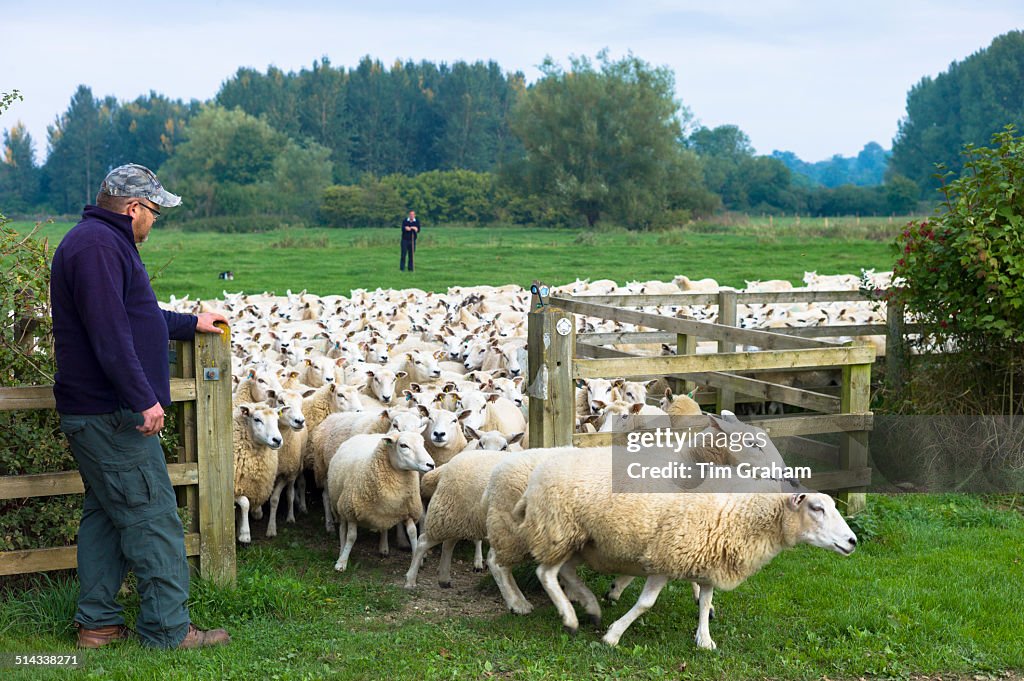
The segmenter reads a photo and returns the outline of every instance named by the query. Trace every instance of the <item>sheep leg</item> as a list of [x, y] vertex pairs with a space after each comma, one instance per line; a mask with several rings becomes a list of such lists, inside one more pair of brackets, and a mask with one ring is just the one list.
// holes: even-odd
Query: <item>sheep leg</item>
[[574, 557], [561, 566], [559, 577], [566, 583], [565, 592], [570, 599], [581, 604], [595, 626], [601, 626], [601, 609], [597, 598], [593, 593], [579, 577], [576, 570], [580, 562], [579, 558]]
[[378, 554], [383, 558], [389, 556], [389, 545], [388, 536], [390, 528], [380, 531], [379, 538]]
[[539, 580], [554, 604], [562, 619], [564, 628], [571, 634], [575, 634], [578, 630], [578, 620], [574, 608], [558, 582], [559, 570], [565, 561], [550, 565], [542, 564], [537, 567], [536, 572]]
[[251, 542], [249, 522], [249, 512], [250, 504], [248, 498], [244, 496], [239, 496], [235, 498], [235, 503], [239, 506], [241, 513], [241, 517], [238, 532], [238, 540], [240, 543], [247, 544]]
[[295, 486], [298, 499], [298, 511], [304, 514], [308, 512], [308, 509], [306, 503], [306, 483], [304, 474], [301, 471], [295, 482]]
[[[415, 521], [408, 517], [405, 521], [405, 527], [412, 552], [415, 553], [418, 545], [417, 534], [417, 525]], [[401, 536], [400, 532], [398, 536]]]
[[700, 585], [698, 626], [695, 638], [695, 641], [698, 648], [713, 650], [717, 647], [710, 634], [709, 623], [713, 592], [714, 588], [711, 585]]
[[[696, 582], [691, 582], [693, 590], [693, 594], [694, 602], [699, 603], [700, 585]], [[709, 614], [710, 619], [715, 619], [715, 610], [712, 602]]]
[[[327, 488], [325, 487], [322, 494], [323, 505], [325, 514], [325, 528], [328, 533], [332, 533], [335, 528], [329, 493]], [[341, 522], [339, 518], [339, 524]]]
[[652, 575], [647, 578], [640, 596], [633, 607], [611, 625], [602, 639], [609, 646], [617, 646], [622, 635], [631, 624], [653, 606], [660, 592], [670, 579], [664, 575]]
[[395, 525], [396, 533], [396, 544], [398, 548], [403, 550], [407, 549], [412, 550], [412, 547], [408, 541], [408, 537], [404, 534], [401, 529], [401, 525]]
[[451, 564], [454, 548], [458, 540], [447, 540], [442, 543], [441, 556], [439, 565], [438, 576], [439, 585], [443, 588], [452, 588], [451, 575]]
[[484, 562], [482, 548], [482, 540], [475, 540], [474, 567], [474, 572], [482, 572], [484, 569]]
[[357, 534], [357, 524], [353, 521], [349, 522], [343, 518], [339, 518], [338, 524], [339, 540], [341, 545], [341, 549], [339, 557], [335, 565], [335, 570], [340, 571], [345, 571], [350, 554], [356, 540]]
[[286, 518], [286, 522], [291, 523], [296, 523], [295, 512], [295, 491], [296, 479], [294, 478], [287, 482], [285, 489], [287, 495], [287, 499], [286, 503], [288, 512]]
[[632, 583], [635, 577], [631, 575], [620, 575], [615, 578], [605, 596], [606, 599], [614, 603], [617, 603], [625, 589]]
[[266, 533], [266, 537], [274, 537], [277, 535], [276, 518], [281, 495], [284, 488], [287, 484], [286, 480], [282, 478], [277, 481], [271, 495], [270, 502], [270, 509], [268, 523]]
[[523, 595], [513, 577], [510, 569], [498, 563], [495, 551], [493, 547], [488, 551], [487, 563], [496, 584], [510, 610], [516, 614], [525, 615], [532, 612], [533, 606]]
[[416, 551], [413, 552], [410, 567], [406, 574], [406, 580], [405, 589], [411, 589], [417, 587], [417, 579], [418, 573], [426, 553], [430, 549], [440, 543], [431, 539], [426, 535], [420, 535]]

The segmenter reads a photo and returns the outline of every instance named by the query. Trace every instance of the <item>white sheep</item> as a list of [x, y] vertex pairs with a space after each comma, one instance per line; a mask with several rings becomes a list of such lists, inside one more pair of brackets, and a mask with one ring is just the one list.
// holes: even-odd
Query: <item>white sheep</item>
[[470, 410], [464, 410], [458, 413], [451, 412], [443, 409], [430, 409], [419, 405], [418, 410], [421, 415], [429, 419], [429, 424], [426, 431], [426, 447], [438, 467], [442, 466], [464, 450], [468, 442], [461, 425], [471, 414]]
[[271, 390], [267, 394], [275, 402], [279, 416], [279, 428], [282, 438], [282, 444], [278, 452], [278, 463], [276, 481], [270, 499], [270, 508], [266, 536], [273, 537], [277, 534], [276, 516], [282, 491], [287, 490], [287, 511], [286, 522], [295, 523], [295, 482], [303, 470], [302, 457], [308, 432], [305, 428], [305, 418], [302, 412], [302, 394], [293, 390], [286, 390], [279, 392]]
[[[578, 449], [539, 463], [532, 473], [526, 490], [513, 511], [513, 518], [522, 520], [520, 529], [538, 563], [537, 575], [557, 608], [567, 629], [575, 632], [579, 620], [557, 580], [565, 567], [581, 559], [596, 570], [648, 576], [638, 602], [609, 628], [602, 641], [614, 647], [630, 624], [653, 605], [660, 591], [670, 579], [685, 579], [699, 583], [699, 623], [696, 636], [698, 648], [716, 648], [708, 628], [713, 589], [733, 589], [783, 550], [803, 542], [849, 555], [855, 547], [857, 539], [836, 509], [833, 499], [823, 494], [706, 493], [692, 492], [673, 494], [611, 493], [612, 457], [606, 449]], [[771, 488], [774, 481], [759, 481]]]
[[[486, 513], [481, 510], [482, 496], [494, 466], [506, 455], [503, 451], [474, 450], [463, 452], [447, 463], [424, 475], [422, 482], [422, 492], [431, 498], [422, 526], [422, 532], [411, 559], [411, 564], [406, 576], [406, 588], [414, 588], [421, 563], [427, 551], [438, 544], [443, 544], [438, 575], [439, 585], [444, 588], [451, 587], [451, 561], [454, 547], [458, 540], [481, 541], [486, 535]], [[474, 570], [483, 570], [482, 556], [480, 561], [474, 560]]]
[[251, 540], [249, 521], [250, 509], [255, 520], [263, 516], [260, 507], [271, 497], [278, 468], [277, 450], [281, 447], [282, 437], [279, 429], [277, 411], [264, 403], [241, 403], [234, 408], [233, 416], [234, 496], [241, 513], [238, 541], [247, 545]]
[[[500, 459], [493, 469], [483, 492], [480, 511], [486, 516], [486, 536], [490, 545], [486, 561], [493, 577], [507, 605], [513, 613], [526, 615], [534, 608], [521, 592], [511, 572], [511, 568], [526, 561], [529, 557], [529, 548], [520, 530], [520, 521], [512, 519], [512, 512], [526, 488], [531, 472], [538, 463], [550, 457], [558, 457], [570, 448], [538, 448], [509, 453]], [[595, 601], [593, 594], [577, 576], [575, 571], [567, 566], [562, 575], [571, 597], [581, 602], [588, 603]]]
[[390, 527], [400, 523], [404, 525], [414, 552], [417, 545], [416, 524], [422, 515], [423, 507], [420, 495], [419, 474], [433, 469], [434, 465], [430, 455], [425, 451], [423, 436], [418, 433], [396, 433], [392, 434], [365, 434], [352, 437], [340, 446], [328, 469], [328, 487], [332, 511], [337, 513], [341, 549], [334, 569], [344, 571], [357, 536], [358, 524], [385, 534]]
[[671, 388], [666, 388], [664, 395], [660, 400], [660, 408], [671, 416], [699, 415], [702, 413], [700, 405], [693, 399], [691, 395], [682, 394], [674, 396]]
[[405, 410], [391, 409], [378, 412], [341, 412], [329, 415], [311, 434], [312, 466], [315, 483], [323, 492], [325, 515], [325, 527], [328, 533], [335, 529], [327, 487], [327, 473], [331, 460], [342, 443], [359, 434], [378, 434], [390, 432], [421, 432], [427, 427], [427, 419], [420, 417], [417, 413]]

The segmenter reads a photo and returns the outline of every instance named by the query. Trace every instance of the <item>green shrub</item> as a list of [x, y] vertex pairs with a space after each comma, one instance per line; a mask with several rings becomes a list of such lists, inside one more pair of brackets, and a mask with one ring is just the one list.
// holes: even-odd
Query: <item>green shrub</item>
[[1014, 136], [1014, 128], [1008, 127], [1006, 131], [993, 135], [993, 148], [966, 146], [964, 153], [966, 160], [962, 176], [941, 187], [945, 200], [931, 220], [912, 221], [895, 241], [901, 255], [893, 272], [907, 282], [899, 292], [909, 310], [928, 326], [929, 333], [941, 339], [954, 339], [963, 347], [984, 347], [1005, 342], [1024, 343], [1024, 224], [1024, 139]]
[[908, 311], [924, 329], [920, 344], [947, 352], [939, 355], [921, 354], [913, 358], [911, 380], [903, 395], [893, 397], [900, 410], [921, 413], [987, 413], [1004, 414], [1024, 412], [1024, 252], [1024, 194], [1024, 139], [1015, 136], [1012, 126], [993, 136], [992, 148], [966, 146], [964, 170], [959, 178], [941, 184], [944, 200], [931, 219], [910, 222], [894, 242], [900, 254], [893, 273], [905, 282], [888, 294], [905, 303]]
[[[28, 235], [16, 233], [4, 217], [0, 214], [0, 368], [0, 386], [45, 385], [53, 382], [54, 364], [49, 306], [49, 245]], [[75, 469], [75, 463], [60, 432], [57, 414], [51, 410], [0, 411], [0, 476], [17, 475]], [[71, 496], [0, 501], [0, 550], [12, 550], [42, 546], [60, 546], [72, 543], [76, 532], [81, 497]]]

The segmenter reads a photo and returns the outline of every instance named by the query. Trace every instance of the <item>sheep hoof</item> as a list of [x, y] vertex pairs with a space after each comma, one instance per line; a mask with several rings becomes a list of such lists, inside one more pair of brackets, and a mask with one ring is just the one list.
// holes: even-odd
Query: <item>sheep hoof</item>
[[473, 570], [476, 573], [481, 573], [485, 571], [485, 568], [483, 567], [474, 567]]
[[447, 581], [443, 582], [439, 582], [439, 586], [442, 588], [448, 589], [452, 588], [452, 582], [450, 581]]
[[347, 567], [347, 563], [337, 562], [334, 567], [335, 570], [340, 572], [344, 572], [345, 571]]
[[597, 614], [593, 614], [589, 616], [591, 624], [596, 628], [600, 628], [602, 623], [602, 619], [601, 615]]
[[533, 609], [533, 605], [525, 601], [521, 604], [517, 604], [509, 607], [511, 612], [518, 615], [527, 615], [531, 613]]
[[389, 551], [382, 551], [378, 552], [381, 558], [385, 558], [389, 557]]
[[572, 636], [576, 636], [578, 632], [578, 627], [571, 627], [567, 625], [562, 625], [565, 632]]
[[605, 593], [604, 599], [612, 603], [617, 603], [618, 598], [616, 598], [611, 590]]

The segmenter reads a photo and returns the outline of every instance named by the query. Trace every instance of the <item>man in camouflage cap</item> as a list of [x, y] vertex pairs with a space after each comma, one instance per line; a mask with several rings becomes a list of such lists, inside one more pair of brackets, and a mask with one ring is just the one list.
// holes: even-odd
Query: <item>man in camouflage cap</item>
[[[223, 629], [203, 631], [191, 624], [188, 612], [189, 574], [182, 526], [158, 434], [164, 426], [164, 409], [171, 404], [167, 348], [169, 339], [191, 340], [196, 332], [223, 333], [214, 323], [227, 321], [219, 313], [179, 314], [160, 309], [137, 245], [145, 241], [163, 208], [179, 205], [181, 198], [165, 190], [150, 169], [131, 163], [112, 170], [103, 181], [95, 205], [86, 206], [80, 222], [63, 238], [53, 257], [51, 283], [52, 320], [57, 371], [53, 391], [62, 426], [86, 487], [78, 539], [78, 571], [80, 591], [75, 621], [79, 647], [96, 648], [120, 639], [137, 637], [145, 645], [161, 648], [195, 647], [229, 642], [230, 638]], [[135, 632], [128, 629], [116, 597], [129, 569], [135, 572], [141, 604]]]

